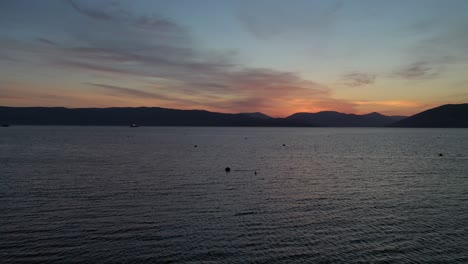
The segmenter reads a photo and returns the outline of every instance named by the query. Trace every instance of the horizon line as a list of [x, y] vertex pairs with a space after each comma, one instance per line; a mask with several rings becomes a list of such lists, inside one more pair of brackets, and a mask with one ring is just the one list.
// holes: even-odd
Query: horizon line
[[[431, 108], [409, 115], [388, 115], [375, 111], [367, 113], [360, 114], [356, 113], [350, 113], [342, 112], [334, 110], [326, 110], [315, 112], [304, 112], [302, 111], [293, 113], [289, 115], [283, 116], [274, 116], [258, 111], [234, 112], [222, 112], [203, 109], [186, 109], [172, 108], [156, 106], [123, 106], [95, 107], [79, 107], [57, 106], [16, 106], [0, 105], [0, 107], [15, 108], [53, 108], [76, 109], [101, 109], [124, 108], [131, 108], [135, 109], [140, 108], [156, 108], [172, 110], [183, 111], [202, 111], [214, 113], [227, 114], [233, 114], [231, 115], [240, 114], [255, 114], [257, 113], [262, 114], [271, 118], [286, 118], [295, 114], [303, 114], [301, 113], [310, 114], [314, 114], [327, 112], [331, 112], [350, 115], [357, 115], [359, 116], [373, 114], [379, 114], [384, 116], [395, 117], [408, 117], [427, 110], [431, 109]], [[448, 104], [444, 104], [439, 106], [448, 105]]]

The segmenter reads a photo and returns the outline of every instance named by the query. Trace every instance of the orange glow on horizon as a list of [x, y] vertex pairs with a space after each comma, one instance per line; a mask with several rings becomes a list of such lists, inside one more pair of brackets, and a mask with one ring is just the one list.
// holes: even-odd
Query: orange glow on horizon
[[206, 100], [197, 100], [197, 95], [180, 97], [175, 94], [168, 100], [115, 95], [108, 93], [90, 93], [90, 91], [66, 88], [34, 86], [16, 83], [10, 83], [8, 89], [3, 89], [0, 105], [7, 106], [20, 106], [24, 107], [31, 106], [84, 108], [89, 107], [158, 107], [188, 110], [195, 109], [226, 113], [261, 112], [273, 117], [286, 117], [299, 112], [305, 112], [314, 113], [324, 111], [333, 111], [346, 113], [363, 114], [378, 112], [385, 115], [402, 115], [409, 116], [442, 104], [444, 102], [422, 102], [411, 100], [351, 101], [326, 98], [319, 98], [312, 100], [300, 98], [296, 98], [285, 101], [281, 99], [273, 99], [264, 105], [245, 106], [241, 104], [234, 105], [230, 103], [236, 98], [212, 96], [202, 97]]

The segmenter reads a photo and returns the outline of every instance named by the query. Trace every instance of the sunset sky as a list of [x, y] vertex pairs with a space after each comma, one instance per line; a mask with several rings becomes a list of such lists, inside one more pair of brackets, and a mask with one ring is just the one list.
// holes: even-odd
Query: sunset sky
[[148, 106], [184, 109], [203, 109], [222, 112], [262, 112], [279, 118], [297, 112], [313, 112], [328, 110], [360, 114], [372, 112], [394, 115], [410, 115], [441, 104], [468, 102], [468, 0], [422, 0], [418, 1], [358, 0], [289, 1], [281, 0], [199, 0], [130, 0], [126, 1], [108, 0], [47, 0], [41, 1], [19, 0], [1, 0], [0, 5], [0, 106], [54, 106], [77, 107]]

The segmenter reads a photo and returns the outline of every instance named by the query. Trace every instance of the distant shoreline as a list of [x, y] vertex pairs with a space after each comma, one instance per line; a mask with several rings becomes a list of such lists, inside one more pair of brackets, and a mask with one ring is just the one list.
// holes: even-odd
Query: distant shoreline
[[[331, 128], [345, 129], [350, 128], [366, 128], [373, 129], [371, 128], [380, 129], [468, 129], [468, 127], [394, 127], [390, 126], [382, 127], [365, 127], [363, 126], [359, 127], [343, 126], [339, 127], [311, 126], [218, 126], [206, 125], [208, 126], [194, 125], [142, 125], [137, 128], [159, 128], [163, 127], [172, 128], [184, 128], [182, 127], [191, 128], [308, 128], [312, 129]], [[120, 128], [131, 128], [131, 127], [119, 125], [61, 125], [49, 124], [45, 125], [35, 124], [32, 125], [28, 124], [22, 124], [16, 125], [12, 124], [7, 128], [22, 127], [97, 127]]]
[[0, 124], [15, 126], [20, 125], [30, 125], [81, 126], [170, 126], [177, 127], [181, 126], [208, 127], [383, 127], [464, 128], [468, 128], [468, 104], [452, 104], [433, 108], [409, 117], [399, 116], [387, 116], [376, 112], [362, 115], [349, 114], [332, 111], [325, 111], [314, 113], [298, 113], [282, 118], [274, 118], [259, 112], [230, 114], [225, 113], [211, 112], [203, 110], [183, 110], [153, 107], [127, 108], [123, 107], [105, 108], [75, 108], [53, 107], [0, 107]]

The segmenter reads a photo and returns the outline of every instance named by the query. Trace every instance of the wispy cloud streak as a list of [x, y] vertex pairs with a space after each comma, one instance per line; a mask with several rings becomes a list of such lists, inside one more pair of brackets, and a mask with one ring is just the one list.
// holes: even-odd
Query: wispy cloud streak
[[433, 78], [437, 76], [438, 76], [439, 70], [433, 65], [427, 62], [417, 62], [410, 64], [403, 67], [395, 72], [394, 75], [401, 78], [408, 79], [422, 79]]
[[370, 85], [374, 83], [376, 79], [376, 75], [375, 74], [356, 72], [351, 72], [353, 73], [349, 73], [342, 76], [342, 80], [345, 86], [356, 87]]

